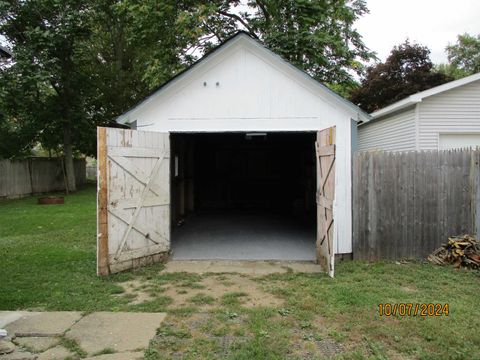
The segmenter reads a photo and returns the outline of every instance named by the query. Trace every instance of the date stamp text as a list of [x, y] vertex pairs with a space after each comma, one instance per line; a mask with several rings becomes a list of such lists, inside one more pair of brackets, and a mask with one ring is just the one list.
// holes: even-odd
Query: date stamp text
[[447, 316], [449, 315], [449, 303], [442, 304], [438, 303], [384, 303], [382, 304], [378, 304], [378, 311], [380, 316], [400, 316], [402, 317], [409, 316], [434, 317]]

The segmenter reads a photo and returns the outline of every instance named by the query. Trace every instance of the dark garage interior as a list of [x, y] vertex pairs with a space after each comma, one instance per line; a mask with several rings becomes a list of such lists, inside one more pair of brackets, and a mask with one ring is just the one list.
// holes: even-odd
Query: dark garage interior
[[315, 192], [315, 133], [300, 132], [296, 133], [177, 133], [171, 134], [172, 258], [180, 260], [193, 259], [270, 260], [315, 260], [315, 223], [316, 215]]

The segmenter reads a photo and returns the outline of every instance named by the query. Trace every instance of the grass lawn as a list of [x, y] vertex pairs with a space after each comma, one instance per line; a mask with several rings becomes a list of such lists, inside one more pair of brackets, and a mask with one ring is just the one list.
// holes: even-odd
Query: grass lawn
[[[0, 202], [0, 310], [31, 309], [39, 310], [122, 311], [166, 311], [168, 315], [146, 352], [146, 359], [192, 358], [209, 359], [310, 359], [325, 358], [358, 359], [480, 359], [480, 277], [478, 271], [460, 271], [419, 262], [403, 264], [387, 263], [343, 262], [336, 265], [336, 278], [332, 280], [323, 275], [290, 273], [258, 277], [243, 276], [238, 274], [208, 274], [200, 276], [182, 273], [161, 274], [162, 264], [101, 279], [95, 276], [95, 187], [89, 187], [66, 198], [65, 205], [39, 206], [34, 198]], [[378, 313], [378, 303], [449, 303], [449, 315], [437, 317], [381, 317]]]

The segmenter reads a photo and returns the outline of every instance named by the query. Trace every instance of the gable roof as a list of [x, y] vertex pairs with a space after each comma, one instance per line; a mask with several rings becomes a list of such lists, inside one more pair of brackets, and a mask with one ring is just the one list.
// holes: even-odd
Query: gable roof
[[371, 113], [371, 121], [414, 105], [420, 102], [425, 98], [439, 94], [476, 81], [480, 79], [480, 72], [479, 73], [446, 83], [412, 95], [402, 100]]
[[330, 100], [349, 112], [355, 114], [354, 120], [359, 121], [368, 121], [371, 116], [354, 104], [339, 95], [312, 77], [307, 73], [292, 64], [266, 47], [257, 40], [244, 31], [239, 31], [215, 47], [194, 63], [164, 83], [143, 100], [116, 119], [117, 123], [125, 124], [130, 121], [134, 121], [134, 113], [139, 109], [147, 104], [152, 100], [162, 95], [162, 93], [178, 82], [186, 78], [192, 73], [198, 69], [200, 65], [208, 61], [213, 57], [221, 53], [231, 46], [238, 43], [245, 41], [271, 56], [277, 61], [293, 69], [297, 75], [314, 84], [318, 89], [323, 94]]

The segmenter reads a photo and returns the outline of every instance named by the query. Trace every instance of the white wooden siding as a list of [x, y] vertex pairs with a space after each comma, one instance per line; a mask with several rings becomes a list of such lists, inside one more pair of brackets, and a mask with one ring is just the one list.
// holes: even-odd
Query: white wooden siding
[[385, 119], [375, 120], [358, 127], [358, 145], [357, 149], [360, 151], [371, 150], [377, 150], [400, 151], [415, 150], [416, 145], [415, 138], [415, 107], [408, 109]]
[[480, 133], [480, 80], [445, 92], [425, 99], [417, 105], [419, 108], [419, 150], [439, 149], [439, 138], [441, 133]]
[[150, 97], [139, 106], [123, 116], [123, 121], [131, 122], [136, 121], [138, 130], [168, 132], [232, 132], [255, 131], [316, 131], [335, 126], [337, 130], [337, 143], [335, 185], [336, 190], [334, 208], [334, 241], [336, 253], [348, 253], [352, 252], [351, 183], [351, 120], [359, 118], [359, 112], [343, 100], [339, 100], [306, 75], [258, 45], [255, 41], [245, 38], [238, 38], [200, 63], [157, 94]]
[[138, 129], [150, 131], [171, 132], [288, 131], [316, 131], [335, 126], [337, 130], [337, 159], [335, 213], [335, 219], [342, 219], [334, 224], [335, 230], [334, 241], [336, 253], [352, 253], [351, 235], [352, 231], [351, 204], [351, 120], [354, 116], [331, 102], [285, 69], [279, 69], [260, 54], [249, 48], [240, 48], [218, 61], [216, 65], [186, 84], [176, 93], [169, 94], [167, 98], [157, 98], [136, 114]]
[[154, 97], [130, 116], [130, 120], [137, 120], [137, 129], [142, 130], [163, 131], [173, 129], [180, 131], [234, 131], [257, 130], [299, 131], [308, 130], [315, 131], [333, 126], [340, 120], [355, 118], [354, 114], [340, 107], [311, 84], [311, 80], [307, 81], [292, 74], [293, 70], [288, 66], [274, 61], [268, 56], [246, 42], [245, 46], [229, 48], [219, 56], [204, 64], [187, 79], [180, 80], [158, 97]]

